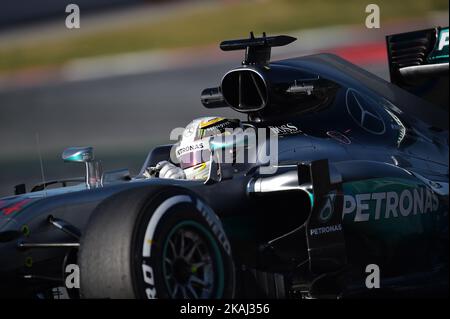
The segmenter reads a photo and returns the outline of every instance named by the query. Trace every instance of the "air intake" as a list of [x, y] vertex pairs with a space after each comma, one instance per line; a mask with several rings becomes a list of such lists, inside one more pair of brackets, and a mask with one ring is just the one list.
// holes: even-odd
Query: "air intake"
[[254, 69], [245, 68], [243, 69], [238, 69], [228, 72], [223, 78], [221, 88], [224, 100], [235, 110], [241, 112], [253, 112], [261, 110], [266, 107], [268, 100], [268, 91], [266, 83], [262, 75]]

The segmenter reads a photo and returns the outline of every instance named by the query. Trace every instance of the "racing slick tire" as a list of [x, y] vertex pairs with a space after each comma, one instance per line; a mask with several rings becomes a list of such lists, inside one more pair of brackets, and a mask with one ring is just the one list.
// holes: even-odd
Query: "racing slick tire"
[[140, 192], [128, 191], [112, 198], [99, 205], [90, 220], [81, 241], [79, 255], [80, 277], [80, 290], [82, 298], [118, 298], [122, 299], [137, 298], [159, 298], [188, 299], [209, 298], [213, 299], [234, 297], [235, 277], [230, 245], [219, 218], [207, 205], [190, 192], [182, 189], [155, 190], [152, 196], [144, 196]]

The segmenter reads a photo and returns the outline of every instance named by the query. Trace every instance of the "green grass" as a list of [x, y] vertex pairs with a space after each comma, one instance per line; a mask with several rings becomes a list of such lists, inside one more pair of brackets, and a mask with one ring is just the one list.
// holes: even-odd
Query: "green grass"
[[[143, 24], [130, 24], [124, 28], [113, 28], [107, 31], [46, 41], [36, 44], [23, 45], [0, 49], [0, 72], [6, 72], [23, 68], [39, 66], [59, 65], [71, 59], [152, 49], [187, 47], [217, 43], [224, 39], [247, 36], [248, 31], [275, 33], [314, 27], [341, 24], [363, 24], [366, 16], [365, 7], [369, 2], [361, 0], [260, 0], [242, 2], [203, 8], [189, 13], [177, 13], [158, 22], [147, 22]], [[418, 17], [435, 10], [448, 10], [448, 0], [376, 0], [381, 9], [381, 23], [401, 18]]]

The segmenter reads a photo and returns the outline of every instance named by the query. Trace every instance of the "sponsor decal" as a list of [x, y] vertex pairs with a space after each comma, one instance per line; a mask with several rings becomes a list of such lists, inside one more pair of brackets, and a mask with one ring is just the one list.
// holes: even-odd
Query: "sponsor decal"
[[347, 90], [346, 97], [346, 104], [348, 113], [358, 126], [370, 133], [377, 135], [383, 135], [386, 131], [386, 127], [382, 115], [378, 111], [380, 103], [368, 96], [359, 92], [351, 88]]
[[428, 57], [428, 61], [431, 63], [448, 63], [448, 44], [449, 40], [448, 35], [448, 28], [445, 28], [440, 30], [434, 47], [433, 50]]
[[211, 120], [207, 121], [202, 121], [200, 124], [200, 129], [203, 129], [208, 127], [219, 122], [220, 122], [224, 120], [224, 118], [218, 117]]
[[[18, 212], [23, 209], [25, 205], [29, 203], [32, 200], [30, 199], [24, 199], [14, 203], [2, 209], [1, 212], [3, 216], [8, 216], [14, 213]], [[1, 202], [0, 205], [1, 207]]]
[[440, 30], [436, 44], [428, 59], [429, 59], [430, 62], [435, 63], [448, 63], [449, 53], [449, 30], [450, 29], [447, 28]]
[[145, 290], [148, 299], [154, 299], [157, 297], [156, 292], [154, 277], [154, 272], [152, 267], [146, 264], [142, 264], [142, 268], [144, 281], [147, 286]]
[[347, 216], [352, 217], [354, 222], [363, 222], [386, 219], [398, 218], [435, 212], [439, 210], [439, 199], [437, 195], [430, 190], [424, 187], [416, 187], [418, 188], [405, 189], [401, 191], [392, 191], [372, 193], [365, 193], [354, 195], [344, 195], [343, 219]]
[[216, 214], [207, 206], [200, 200], [196, 199], [196, 206], [211, 228], [212, 231], [221, 244], [225, 251], [231, 256], [231, 246], [229, 242], [223, 229], [222, 224], [220, 220]]
[[439, 51], [443, 51], [447, 46], [447, 50], [448, 50], [449, 42], [449, 29], [444, 29], [446, 30], [442, 30], [440, 34], [438, 48]]
[[333, 225], [315, 228], [314, 229], [310, 229], [310, 235], [313, 236], [317, 236], [335, 232], [342, 231], [342, 224], [337, 224]]
[[340, 132], [336, 131], [329, 131], [325, 134], [331, 138], [343, 144], [349, 145], [350, 143], [351, 145], [351, 140], [344, 134]]
[[201, 141], [201, 142], [191, 144], [186, 146], [182, 146], [178, 147], [176, 151], [178, 157], [179, 156], [197, 150], [201, 150], [206, 148], [205, 146], [205, 142]]
[[321, 210], [319, 214], [319, 220], [321, 223], [325, 223], [330, 220], [333, 215], [334, 211], [334, 203], [336, 195], [337, 194], [329, 194], [327, 197], [325, 204]]
[[221, 118], [217, 119], [212, 122], [214, 123], [208, 122], [208, 125], [200, 125], [199, 134], [198, 138], [203, 138], [215, 135], [225, 134], [226, 135], [230, 135], [233, 133], [233, 129], [234, 129], [240, 126], [235, 122]]
[[183, 136], [186, 138], [190, 137], [194, 134], [195, 130], [195, 127], [192, 125], [188, 125], [185, 130], [184, 129]]
[[294, 125], [290, 123], [288, 123], [283, 125], [277, 126], [269, 126], [269, 129], [275, 134], [279, 136], [293, 135], [302, 133], [302, 132], [299, 128]]

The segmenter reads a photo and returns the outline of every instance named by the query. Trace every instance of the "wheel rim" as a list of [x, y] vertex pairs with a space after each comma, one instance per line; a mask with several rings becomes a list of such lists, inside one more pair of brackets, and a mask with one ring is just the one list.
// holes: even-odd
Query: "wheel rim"
[[222, 295], [223, 287], [223, 265], [218, 247], [208, 231], [201, 225], [192, 221], [185, 221], [174, 227], [167, 237], [163, 250], [163, 274], [167, 290], [170, 298], [179, 299], [196, 299], [217, 298]]

